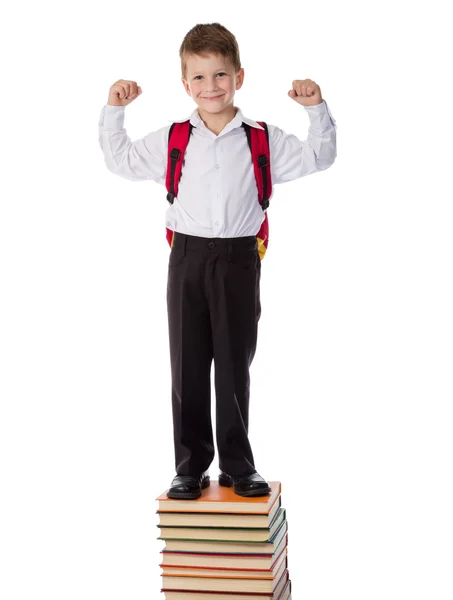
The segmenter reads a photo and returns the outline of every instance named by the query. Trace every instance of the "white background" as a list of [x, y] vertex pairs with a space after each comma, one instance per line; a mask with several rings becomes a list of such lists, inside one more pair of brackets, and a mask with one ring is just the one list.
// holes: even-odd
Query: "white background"
[[[220, 22], [237, 35], [246, 81], [234, 100], [248, 117], [269, 122], [306, 140], [309, 122], [305, 109], [286, 95], [293, 79], [315, 79], [337, 122], [338, 159], [330, 169], [276, 188], [269, 212], [270, 244], [262, 266], [260, 321], [257, 352], [252, 365], [250, 435], [257, 469], [267, 480], [281, 480], [289, 527], [289, 565], [294, 600], [451, 599], [453, 595], [452, 384], [453, 336], [451, 134], [451, 30], [440, 3], [278, 2], [110, 2], [26, 2], [2, 11], [2, 109], [0, 251], [1, 318], [0, 511], [0, 595], [3, 600], [142, 600], [161, 598], [156, 497], [167, 489], [174, 474], [166, 293], [169, 248], [165, 236], [166, 189], [153, 182], [134, 182], [114, 176], [105, 166], [98, 140], [98, 118], [112, 84], [119, 78], [137, 80], [144, 93], [126, 109], [126, 128], [132, 140], [190, 114], [195, 106], [181, 84], [178, 50], [184, 36], [197, 23]], [[218, 476], [217, 456], [210, 475]]]

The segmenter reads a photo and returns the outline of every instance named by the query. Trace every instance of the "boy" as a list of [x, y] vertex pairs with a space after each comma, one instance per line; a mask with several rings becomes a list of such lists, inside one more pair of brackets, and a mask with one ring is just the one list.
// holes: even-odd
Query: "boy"
[[[166, 226], [174, 232], [168, 267], [167, 299], [172, 380], [172, 403], [176, 474], [167, 493], [170, 498], [196, 499], [210, 483], [208, 468], [214, 457], [210, 391], [211, 363], [215, 362], [216, 432], [220, 473], [219, 482], [241, 496], [258, 496], [270, 494], [270, 485], [257, 473], [248, 436], [250, 380], [249, 369], [256, 350], [258, 322], [261, 314], [260, 293], [261, 257], [258, 250], [257, 234], [265, 215], [257, 196], [257, 186], [243, 122], [262, 129], [260, 125], [244, 116], [239, 108], [234, 106], [234, 93], [242, 87], [244, 77], [236, 37], [222, 25], [215, 23], [194, 26], [186, 35], [180, 48], [183, 86], [198, 106], [189, 119], [193, 127], [185, 154], [178, 193], [166, 213]], [[134, 180], [153, 180], [166, 186], [169, 124], [132, 143], [123, 127], [125, 107], [143, 92], [135, 81], [119, 80], [110, 88], [107, 106], [102, 109], [99, 125], [99, 139], [107, 167], [119, 176]], [[272, 183], [283, 183], [330, 167], [336, 158], [336, 125], [315, 81], [294, 80], [288, 95], [307, 110], [310, 119], [309, 140], [302, 141], [274, 126], [268, 125]]]

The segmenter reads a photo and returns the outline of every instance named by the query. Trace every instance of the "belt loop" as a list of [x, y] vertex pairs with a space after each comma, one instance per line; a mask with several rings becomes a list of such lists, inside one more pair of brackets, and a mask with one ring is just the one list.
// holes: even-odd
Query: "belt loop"
[[228, 249], [227, 258], [227, 262], [231, 262], [231, 258], [232, 252], [233, 243], [231, 239], [229, 239], [228, 242]]
[[184, 235], [182, 247], [182, 253], [184, 257], [186, 255], [186, 251], [187, 239], [188, 239], [187, 235]]

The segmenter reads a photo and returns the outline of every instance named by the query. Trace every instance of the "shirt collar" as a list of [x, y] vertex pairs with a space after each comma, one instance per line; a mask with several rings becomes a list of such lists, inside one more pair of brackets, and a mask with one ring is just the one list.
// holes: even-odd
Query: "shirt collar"
[[[222, 135], [233, 129], [242, 126], [243, 122], [255, 128], [264, 130], [264, 128], [255, 121], [251, 119], [244, 116], [240, 108], [236, 107], [238, 108], [237, 112], [235, 116], [225, 127], [222, 133]], [[199, 127], [207, 129], [202, 120], [198, 112], [198, 109], [195, 109], [190, 116], [184, 119], [171, 121], [181, 123], [190, 120], [191, 124], [195, 127]]]

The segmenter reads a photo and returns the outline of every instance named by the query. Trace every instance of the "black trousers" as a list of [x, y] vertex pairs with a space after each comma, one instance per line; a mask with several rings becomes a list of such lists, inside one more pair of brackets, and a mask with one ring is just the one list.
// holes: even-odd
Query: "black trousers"
[[258, 325], [261, 312], [259, 285], [261, 274], [261, 262], [255, 236], [235, 238], [204, 238], [175, 232], [168, 268], [167, 300], [172, 384], [172, 404], [176, 475], [197, 475], [208, 469], [215, 455], [211, 417], [211, 366], [214, 359], [216, 404], [216, 437], [220, 469], [231, 475], [244, 475], [256, 472], [252, 450], [248, 437], [250, 384], [249, 368], [255, 355]]

